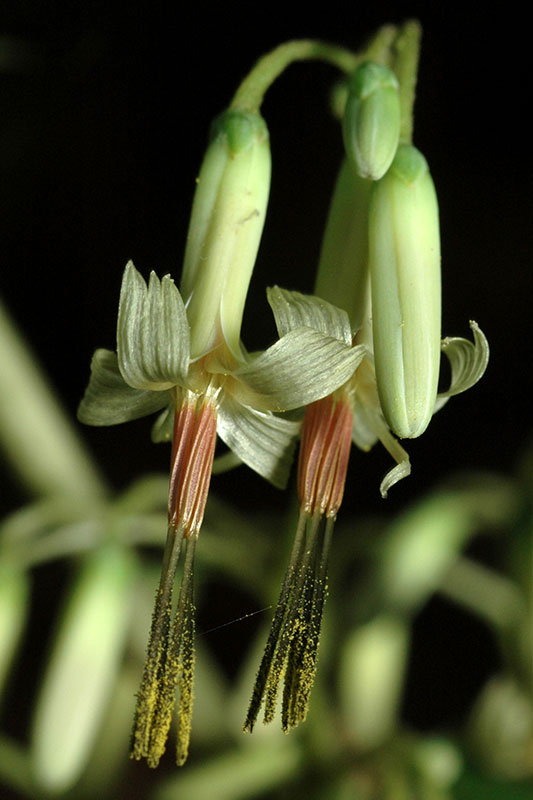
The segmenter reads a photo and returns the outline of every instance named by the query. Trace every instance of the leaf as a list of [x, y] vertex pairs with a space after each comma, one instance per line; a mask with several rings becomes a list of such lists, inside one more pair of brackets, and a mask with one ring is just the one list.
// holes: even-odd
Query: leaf
[[134, 389], [126, 384], [120, 372], [116, 353], [100, 348], [94, 353], [91, 364], [91, 375], [88, 387], [78, 409], [77, 415], [79, 420], [86, 424], [97, 426], [111, 425], [125, 422], [139, 418], [159, 410], [171, 401], [170, 392], [156, 392]]
[[288, 479], [292, 463], [296, 437], [300, 427], [300, 424], [242, 404], [229, 393], [224, 395], [218, 411], [218, 421], [217, 430], [220, 437], [225, 443], [245, 464], [279, 488], [285, 488]]
[[251, 359], [231, 374], [239, 381], [233, 392], [244, 402], [264, 410], [285, 411], [304, 406], [326, 396], [336, 390], [350, 378], [366, 353], [366, 348], [362, 345], [352, 348], [337, 339], [304, 326], [290, 331], [267, 350]]
[[190, 342], [189, 327], [183, 301], [172, 279], [167, 274], [160, 282], [155, 272], [151, 272], [148, 289], [143, 278], [130, 261], [126, 267], [122, 281], [117, 330], [117, 347], [120, 370], [126, 382], [135, 389], [149, 389], [153, 391], [164, 391], [186, 380], [189, 362]]
[[308, 327], [321, 332], [339, 340], [351, 347], [352, 341], [352, 335], [349, 317], [347, 312], [313, 295], [305, 295], [298, 292], [284, 290], [276, 286], [267, 289], [267, 298], [273, 312], [280, 337], [282, 337], [292, 330], [301, 327]]
[[476, 322], [470, 320], [470, 327], [474, 336], [474, 343], [459, 337], [446, 337], [441, 344], [441, 350], [447, 357], [450, 363], [452, 375], [450, 388], [446, 391], [438, 394], [438, 398], [446, 398], [464, 392], [478, 382], [485, 372], [489, 358], [489, 348], [488, 341]]

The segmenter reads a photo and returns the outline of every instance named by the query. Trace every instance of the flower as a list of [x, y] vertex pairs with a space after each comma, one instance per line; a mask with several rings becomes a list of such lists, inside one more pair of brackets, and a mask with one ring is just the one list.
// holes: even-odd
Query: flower
[[[334, 523], [342, 500], [351, 442], [367, 452], [379, 439], [397, 463], [382, 480], [380, 488], [383, 498], [394, 484], [411, 473], [408, 455], [390, 430], [398, 421], [415, 420], [415, 428], [409, 427], [406, 435], [419, 435], [430, 420], [417, 418], [420, 395], [433, 414], [453, 395], [467, 390], [482, 377], [488, 363], [488, 343], [476, 322], [470, 323], [475, 343], [461, 338], [445, 338], [440, 345], [451, 364], [451, 388], [437, 396], [438, 362], [427, 342], [433, 343], [437, 308], [437, 345], [440, 335], [440, 248], [435, 246], [435, 221], [431, 219], [432, 208], [408, 195], [406, 207], [402, 207], [402, 189], [384, 211], [375, 207], [382, 197], [372, 198], [369, 187], [345, 161], [341, 169], [328, 220], [317, 280], [321, 293], [353, 311], [351, 316], [320, 298], [274, 288], [267, 292], [280, 336], [305, 324], [350, 345], [357, 355], [354, 372], [342, 387], [306, 407], [301, 439], [298, 468], [299, 517], [293, 547], [243, 728], [251, 733], [264, 700], [264, 723], [273, 720], [280, 683], [284, 681], [281, 714], [282, 729], [287, 732], [305, 719], [315, 675], [322, 613], [327, 590], [327, 564]], [[399, 336], [399, 364], [391, 357], [381, 376], [382, 383], [394, 375], [392, 398], [402, 400], [395, 406], [407, 413], [400, 417], [383, 404], [392, 396], [384, 391], [374, 364], [374, 344], [382, 332], [375, 329], [385, 321], [385, 337], [380, 340], [380, 356], [387, 336]], [[374, 199], [374, 220], [381, 210], [381, 223], [371, 232], [369, 249], [369, 205]], [[388, 324], [388, 306], [396, 314], [399, 305], [404, 310], [403, 325]], [[381, 261], [374, 255], [384, 232], [388, 249], [382, 247]], [[403, 272], [412, 268], [413, 254], [418, 268], [415, 281]], [[409, 248], [400, 246], [406, 229]], [[388, 280], [379, 273], [381, 269], [389, 272]], [[379, 316], [372, 312], [376, 303], [379, 307]], [[399, 218], [402, 224], [390, 235]], [[429, 218], [430, 236], [424, 224]], [[410, 296], [409, 286], [414, 287], [414, 298]], [[429, 254], [423, 250], [429, 241]], [[398, 284], [403, 290], [395, 295]], [[427, 259], [432, 269], [425, 269]], [[429, 332], [424, 326], [429, 318]]]
[[[279, 412], [301, 407], [331, 393], [353, 373], [359, 353], [336, 337], [304, 325], [293, 327], [265, 352], [248, 354], [239, 340], [244, 304], [265, 217], [270, 175], [270, 158], [267, 127], [258, 113], [229, 111], [216, 121], [198, 181], [191, 218], [182, 279], [182, 296], [168, 275], [159, 280], [153, 271], [147, 284], [130, 261], [126, 267], [122, 281], [117, 328], [117, 353], [97, 349], [92, 361], [90, 382], [78, 411], [79, 419], [90, 425], [106, 425], [120, 423], [162, 410], [153, 430], [154, 441], [172, 441], [167, 537], [160, 583], [157, 591], [146, 662], [137, 702], [132, 741], [132, 758], [146, 758], [150, 766], [156, 767], [165, 748], [173, 713], [175, 688], [179, 687], [177, 763], [184, 764], [188, 753], [193, 700], [194, 636], [193, 567], [195, 546], [201, 526], [210, 480], [217, 433], [239, 459], [280, 488], [287, 482], [298, 423], [279, 416]], [[172, 593], [181, 552], [185, 557], [176, 613], [172, 622]]]

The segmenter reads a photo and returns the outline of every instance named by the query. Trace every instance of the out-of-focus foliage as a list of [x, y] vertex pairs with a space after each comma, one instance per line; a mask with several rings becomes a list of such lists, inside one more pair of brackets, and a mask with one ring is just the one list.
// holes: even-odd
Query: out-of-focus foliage
[[[455, 477], [394, 519], [342, 519], [338, 527], [318, 677], [307, 723], [287, 737], [274, 726], [259, 726], [251, 737], [240, 731], [264, 631], [242, 637], [241, 652], [227, 652], [236, 630], [251, 626], [246, 617], [272, 605], [279, 564], [271, 532], [291, 523], [281, 512], [243, 514], [214, 494], [207, 508], [197, 598], [202, 622], [213, 616], [229, 626], [199, 632], [195, 719], [190, 766], [174, 773], [169, 753], [160, 772], [128, 761], [128, 738], [156, 578], [151, 549], [163, 545], [167, 478], [144, 477], [120, 495], [87, 506], [68, 502], [67, 493], [48, 493], [3, 520], [0, 541], [0, 608], [4, 714], [10, 710], [12, 692], [25, 668], [22, 645], [29, 630], [39, 653], [40, 667], [36, 685], [24, 687], [35, 700], [28, 729], [15, 738], [6, 731], [0, 737], [0, 778], [14, 797], [101, 797], [194, 798], [213, 796], [225, 799], [297, 796], [386, 800], [419, 796], [432, 800], [468, 800], [473, 797], [524, 798], [531, 789], [533, 732], [531, 661], [531, 486], [520, 477], [468, 474]], [[491, 636], [499, 656], [479, 683], [454, 726], [421, 731], [411, 725], [404, 692], [417, 693], [408, 679], [413, 646], [424, 648], [416, 629], [426, 606], [438, 595], [457, 605], [456, 615], [475, 615]], [[76, 566], [70, 584], [58, 586], [57, 631], [45, 642], [32, 624], [31, 575], [60, 560]], [[502, 555], [501, 567], [488, 567], [468, 553], [479, 536]], [[210, 600], [217, 586], [240, 599], [242, 614], [211, 608]], [[430, 691], [453, 698], [454, 686], [439, 678]], [[58, 448], [63, 470], [68, 464], [70, 447]], [[433, 667], [428, 653], [424, 683], [432, 681]], [[38, 404], [41, 424], [47, 426], [46, 404]], [[457, 663], [454, 681], [471, 665]], [[32, 396], [48, 392], [44, 379]]]

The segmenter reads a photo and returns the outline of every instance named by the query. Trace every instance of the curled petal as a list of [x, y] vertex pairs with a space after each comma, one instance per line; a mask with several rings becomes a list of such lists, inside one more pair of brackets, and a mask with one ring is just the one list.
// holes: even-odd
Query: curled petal
[[461, 337], [446, 337], [441, 344], [441, 350], [447, 357], [450, 363], [452, 375], [451, 384], [448, 390], [439, 394], [439, 398], [449, 397], [464, 392], [478, 382], [485, 372], [489, 358], [489, 347], [487, 339], [475, 321], [469, 322], [474, 338], [474, 343]]
[[352, 440], [361, 450], [369, 450], [378, 439], [398, 464], [385, 475], [380, 485], [381, 497], [386, 498], [389, 490], [402, 479], [410, 475], [411, 467], [408, 454], [393, 435], [383, 417], [382, 413], [376, 408], [372, 408], [362, 403], [356, 396], [354, 406], [354, 424], [352, 432]]

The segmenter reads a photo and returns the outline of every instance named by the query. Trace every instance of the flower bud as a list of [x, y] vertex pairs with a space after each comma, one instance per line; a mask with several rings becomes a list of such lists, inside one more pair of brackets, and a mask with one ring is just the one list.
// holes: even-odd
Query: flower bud
[[393, 72], [385, 66], [372, 62], [365, 62], [358, 67], [351, 79], [343, 117], [343, 135], [346, 153], [352, 166], [361, 177], [377, 180], [383, 176], [391, 164], [398, 146], [400, 131], [400, 112], [399, 87], [397, 79]]
[[260, 114], [229, 110], [220, 116], [213, 125], [211, 140], [201, 168], [194, 200], [185, 255], [181, 292], [188, 307], [188, 317], [191, 327], [191, 358], [196, 359], [211, 351], [224, 340], [235, 357], [240, 355], [240, 330], [245, 300], [261, 237], [269, 195], [271, 166], [268, 129]]
[[413, 146], [401, 145], [388, 173], [373, 187], [369, 218], [369, 254], [372, 300], [375, 365], [378, 390], [383, 413], [392, 431], [400, 437], [415, 438], [425, 431], [433, 412], [436, 398], [440, 361], [441, 294], [440, 279], [440, 247], [438, 207], [434, 186], [424, 157]]
[[314, 293], [319, 297], [347, 311], [352, 329], [354, 333], [361, 328], [366, 314], [368, 277], [368, 212], [371, 184], [357, 175], [345, 159], [340, 170], [331, 203], [321, 251]]

